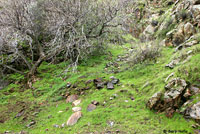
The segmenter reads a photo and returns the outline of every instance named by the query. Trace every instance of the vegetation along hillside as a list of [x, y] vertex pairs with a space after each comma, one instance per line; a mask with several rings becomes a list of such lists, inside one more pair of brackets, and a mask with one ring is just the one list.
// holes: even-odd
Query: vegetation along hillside
[[200, 0], [0, 0], [0, 134], [169, 134], [173, 133], [180, 134], [200, 134]]

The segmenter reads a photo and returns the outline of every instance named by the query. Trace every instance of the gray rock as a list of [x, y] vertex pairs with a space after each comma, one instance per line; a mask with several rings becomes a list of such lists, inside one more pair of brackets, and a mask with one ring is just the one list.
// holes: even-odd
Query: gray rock
[[95, 79], [94, 80], [94, 84], [96, 85], [97, 89], [101, 89], [104, 88], [105, 83], [102, 78], [97, 78]]
[[114, 84], [118, 84], [119, 83], [119, 79], [118, 79], [113, 76], [110, 77], [112, 83]]
[[190, 86], [189, 89], [193, 96], [194, 95], [200, 93], [200, 88], [194, 86]]
[[92, 104], [89, 104], [87, 108], [87, 112], [88, 110], [89, 112], [94, 110], [95, 108], [96, 110], [96, 105]]
[[190, 108], [189, 116], [190, 114], [190, 117], [196, 120], [200, 120], [200, 102], [199, 102], [195, 104]]
[[114, 85], [115, 84], [119, 83], [119, 79], [114, 79], [111, 81]]
[[55, 124], [56, 125], [52, 125], [54, 126], [52, 127], [59, 128], [59, 125]]
[[108, 82], [107, 85], [107, 89], [114, 89], [114, 84], [112, 82]]
[[164, 99], [174, 99], [178, 98], [181, 94], [181, 92], [178, 92], [180, 91], [173, 89], [175, 90], [172, 90], [166, 91], [164, 95]]
[[115, 123], [112, 121], [108, 121], [107, 124], [111, 127], [113, 127]]
[[185, 80], [179, 78], [175, 78], [171, 80], [165, 87], [166, 90], [176, 89], [177, 90], [180, 92], [182, 92], [187, 86], [188, 85]]

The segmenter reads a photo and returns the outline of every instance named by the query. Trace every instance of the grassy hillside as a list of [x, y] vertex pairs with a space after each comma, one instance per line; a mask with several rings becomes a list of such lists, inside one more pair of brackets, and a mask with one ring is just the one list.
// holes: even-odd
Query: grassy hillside
[[[0, 82], [2, 80], [11, 82], [8, 86], [0, 90], [0, 134], [92, 134], [169, 134], [173, 133], [180, 134], [200, 134], [200, 123], [199, 119], [189, 118], [183, 112], [195, 104], [200, 102], [200, 22], [200, 1], [194, 0], [190, 3], [182, 0], [175, 2], [169, 0], [155, 1], [128, 1], [131, 3], [122, 2], [122, 6], [119, 13], [115, 1], [110, 2], [94, 1], [86, 8], [87, 3], [82, 2], [84, 8], [79, 8], [79, 1], [73, 2], [56, 1], [52, 4], [47, 2], [48, 7], [45, 7], [43, 11], [49, 15], [49, 9], [54, 6], [53, 10], [59, 8], [57, 14], [59, 21], [53, 11], [50, 17], [47, 17], [48, 21], [40, 18], [46, 16], [34, 11], [41, 21], [32, 21], [37, 28], [38, 32], [44, 36], [34, 37], [29, 43], [34, 43], [29, 46], [23, 39], [16, 48], [11, 48], [8, 52], [9, 45], [16, 41], [21, 40], [16, 37], [13, 42], [9, 39], [13, 32], [7, 29], [10, 34], [9, 38], [5, 37], [0, 34], [0, 39], [4, 38], [8, 40], [8, 47], [4, 47], [5, 51], [0, 49], [0, 68], [0, 72], [7, 74], [4, 78], [0, 78]], [[167, 90], [175, 90], [179, 89], [181, 84], [177, 82], [171, 89], [164, 88], [174, 78], [180, 78], [186, 81], [187, 85], [177, 100], [169, 98], [176, 103], [181, 99], [181, 103], [176, 108], [175, 104], [163, 110], [149, 110], [147, 103], [154, 94], [160, 92], [164, 94]], [[78, 95], [78, 99], [82, 102], [76, 107], [81, 107], [82, 117], [72, 126], [67, 125], [67, 122], [73, 113], [74, 104], [66, 101], [70, 95]], [[70, 17], [66, 16], [66, 11], [70, 13], [76, 9], [80, 15], [72, 14], [71, 18], [75, 17], [82, 20], [72, 27]], [[106, 84], [110, 82], [112, 78], [119, 79], [119, 83], [115, 84], [113, 89], [108, 89]], [[44, 52], [47, 56], [44, 58], [42, 53], [38, 54], [41, 49], [32, 48], [36, 42], [40, 45], [44, 45]], [[157, 101], [161, 108], [165, 107], [164, 96], [162, 95]], [[93, 111], [88, 111], [88, 106], [95, 101], [99, 103]], [[95, 82], [97, 79], [103, 81], [103, 88], [98, 89]], [[9, 70], [4, 69], [10, 65], [20, 73], [13, 73], [13, 69]], [[6, 9], [2, 15], [8, 15], [7, 20], [14, 21], [9, 17], [9, 12]], [[33, 69], [35, 63], [37, 66], [31, 75], [28, 61]], [[192, 86], [198, 91], [191, 95], [189, 90]], [[42, 26], [50, 25], [45, 28], [44, 35], [40, 28], [38, 22]], [[26, 56], [20, 55], [15, 58], [17, 49], [22, 52]], [[199, 114], [200, 104], [197, 110], [194, 114], [199, 118]], [[76, 4], [66, 8], [62, 2], [66, 4]], [[166, 111], [169, 109], [173, 111], [170, 117]], [[73, 64], [79, 64], [74, 68], [67, 68]], [[43, 5], [38, 4], [35, 8], [31, 8], [31, 11]], [[13, 11], [11, 7], [7, 9], [13, 13], [17, 8]], [[53, 36], [56, 32], [55, 39], [48, 39]], [[21, 6], [16, 0], [14, 5]], [[63, 24], [54, 24], [54, 22], [63, 22]], [[24, 26], [30, 25], [29, 20]], [[17, 35], [21, 33], [14, 30]], [[185, 93], [190, 96], [184, 97]], [[117, 21], [121, 22], [119, 27]], [[22, 28], [17, 29], [24, 32]], [[48, 22], [52, 22], [52, 27]], [[86, 16], [82, 19], [80, 16]], [[55, 27], [58, 28], [55, 33]], [[28, 19], [32, 18], [28, 15]], [[57, 33], [61, 30], [61, 34]]]
[[[55, 65], [42, 64], [39, 69], [39, 73], [36, 77], [31, 89], [24, 88], [23, 77], [17, 74], [13, 74], [9, 78], [17, 82], [11, 84], [6, 88], [0, 91], [1, 104], [0, 111], [1, 120], [6, 122], [0, 124], [0, 133], [4, 133], [5, 131], [16, 132], [24, 131], [33, 134], [45, 133], [50, 134], [65, 134], [108, 133], [128, 133], [132, 134], [136, 133], [141, 134], [159, 134], [164, 132], [164, 130], [183, 130], [188, 133], [192, 133], [195, 131], [192, 127], [195, 123], [194, 121], [185, 119], [181, 114], [177, 113], [171, 118], [167, 118], [164, 113], [157, 113], [146, 108], [146, 103], [151, 96], [156, 92], [164, 90], [165, 82], [166, 77], [173, 72], [176, 73], [174, 77], [178, 76], [192, 82], [200, 75], [194, 71], [200, 69], [200, 65], [199, 61], [200, 57], [200, 53], [194, 53], [192, 58], [184, 64], [180, 64], [173, 69], [166, 68], [165, 65], [169, 63], [173, 57], [183, 54], [191, 49], [198, 50], [199, 45], [187, 49], [174, 54], [174, 49], [167, 47], [163, 48], [161, 56], [158, 59], [156, 63], [140, 64], [133, 66], [125, 61], [118, 61], [120, 55], [126, 59], [127, 49], [140, 44], [132, 43], [121, 46], [110, 45], [107, 54], [104, 56], [97, 56], [93, 55], [89, 60], [81, 64], [78, 68], [78, 72], [64, 74], [63, 71], [69, 63], [63, 63]], [[79, 121], [73, 126], [67, 126], [61, 127], [64, 122], [65, 124], [72, 113], [72, 103], [65, 103], [65, 93], [78, 94], [82, 101], [80, 105], [82, 108], [83, 115]], [[83, 89], [88, 86], [84, 82], [100, 77], [109, 80], [110, 75], [120, 79], [120, 83], [116, 85], [114, 90], [107, 90], [106, 87], [100, 90], [96, 89], [93, 82], [89, 85], [91, 89], [83, 90], [81, 94], [79, 89]], [[100, 103], [94, 111], [88, 112], [87, 107], [94, 99]], [[116, 62], [120, 67], [111, 66], [106, 69], [106, 64], [111, 62]], [[190, 71], [189, 73], [196, 74], [191, 77], [180, 72], [183, 69]], [[74, 89], [65, 87], [69, 83], [76, 84], [77, 88]], [[25, 126], [34, 120], [37, 123], [29, 128]], [[14, 117], [22, 110], [24, 110], [24, 114], [19, 117]], [[55, 126], [59, 124], [59, 128]]]

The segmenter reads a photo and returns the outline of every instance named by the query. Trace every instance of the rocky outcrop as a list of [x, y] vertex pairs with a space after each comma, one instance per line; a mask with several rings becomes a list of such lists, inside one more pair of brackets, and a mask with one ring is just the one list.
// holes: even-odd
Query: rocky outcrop
[[188, 96], [186, 98], [185, 94], [187, 93], [186, 90], [188, 89], [188, 85], [185, 80], [183, 80], [179, 78], [174, 78], [176, 79], [172, 79], [165, 87], [165, 91], [164, 93], [160, 93], [160, 92], [155, 94], [151, 97], [147, 103], [147, 107], [154, 110], [161, 112], [165, 112], [167, 117], [172, 117], [174, 112], [183, 105], [185, 101], [186, 101]]

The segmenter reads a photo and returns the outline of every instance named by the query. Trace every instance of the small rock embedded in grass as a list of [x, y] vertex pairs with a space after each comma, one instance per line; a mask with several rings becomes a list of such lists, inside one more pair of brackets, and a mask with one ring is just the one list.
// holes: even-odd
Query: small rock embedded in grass
[[25, 110], [23, 109], [14, 117], [16, 118], [20, 117], [24, 114]]
[[63, 129], [65, 127], [65, 123], [64, 122], [61, 126]]
[[174, 73], [171, 73], [165, 80], [166, 83], [173, 75], [174, 77]]
[[126, 103], [128, 103], [128, 100], [125, 100]]
[[62, 113], [64, 111], [58, 111], [58, 113]]
[[111, 128], [112, 127], [114, 126], [114, 122], [112, 121], [108, 121], [107, 125], [108, 124]]
[[66, 102], [66, 103], [73, 102], [78, 99], [78, 95], [71, 95], [67, 97]]
[[105, 83], [103, 79], [101, 78], [96, 78], [95, 80], [94, 78], [94, 83], [97, 89], [101, 89], [104, 88]]
[[119, 79], [113, 79], [111, 82], [111, 83], [116, 84], [120, 83], [119, 82]]
[[81, 100], [76, 100], [71, 104], [74, 106], [76, 106], [80, 104], [81, 102]]
[[77, 123], [77, 122], [82, 116], [82, 112], [80, 111], [77, 112], [72, 114], [68, 120], [67, 123], [68, 126], [71, 126]]
[[89, 104], [87, 108], [87, 112], [88, 110], [89, 112], [94, 110], [95, 108], [96, 110], [96, 105], [92, 104]]
[[119, 96], [116, 94], [111, 95], [115, 98]]
[[56, 125], [52, 125], [54, 126], [52, 127], [59, 128], [59, 125], [55, 124]]
[[26, 124], [26, 127], [30, 127], [36, 124], [36, 122], [35, 121], [31, 121], [27, 126]]
[[95, 101], [90, 102], [95, 105], [99, 105], [99, 102], [94, 100]]
[[134, 97], [130, 97], [130, 98], [133, 102], [135, 99]]
[[112, 82], [108, 82], [107, 85], [107, 89], [112, 89], [110, 90], [114, 89], [114, 84]]
[[77, 112], [82, 110], [82, 108], [80, 107], [73, 107], [72, 110], [73, 112]]
[[71, 83], [69, 81], [66, 86], [68, 88], [72, 87], [71, 86]]

